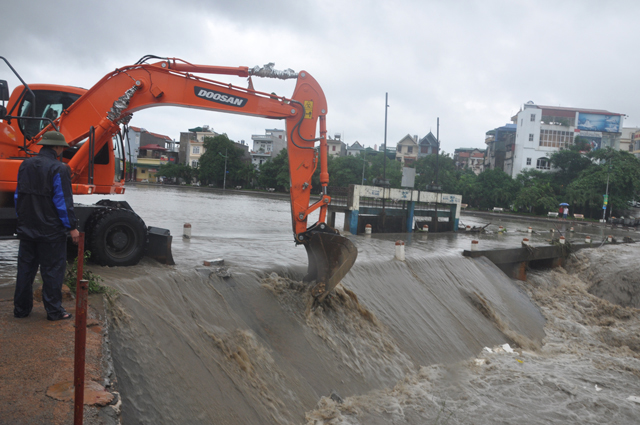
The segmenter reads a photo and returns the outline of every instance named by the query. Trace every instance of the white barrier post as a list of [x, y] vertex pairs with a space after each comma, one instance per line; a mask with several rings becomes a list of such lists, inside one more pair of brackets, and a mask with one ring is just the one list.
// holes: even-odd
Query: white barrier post
[[471, 226], [469, 225], [467, 225], [465, 229], [466, 231], [470, 231], [471, 230]]
[[564, 236], [560, 236], [559, 241], [560, 244], [565, 244], [565, 238]]
[[527, 231], [529, 232], [527, 233], [532, 233], [532, 227], [528, 227]]
[[365, 234], [370, 235], [372, 232], [372, 228], [371, 224], [366, 224], [365, 227]]
[[612, 235], [608, 235], [607, 242], [611, 243], [613, 239], [613, 236]]
[[591, 238], [590, 236], [586, 236], [585, 239], [585, 243], [591, 243]]
[[423, 230], [424, 232], [428, 232], [429, 230], [429, 226], [427, 225], [423, 225]]
[[574, 227], [570, 227], [570, 232], [574, 232]]
[[189, 239], [191, 238], [191, 224], [189, 223], [185, 223], [183, 229], [183, 237]]
[[472, 240], [471, 243], [471, 251], [476, 251], [478, 250], [478, 246], [479, 242], [476, 240]]
[[499, 226], [498, 232], [501, 233], [505, 230], [504, 229], [503, 226]]
[[396, 259], [403, 261], [405, 260], [405, 245], [404, 241], [398, 240], [395, 244], [395, 250], [396, 248], [395, 255]]
[[522, 243], [523, 246], [527, 246], [530, 245], [529, 240], [528, 238], [523, 238]]

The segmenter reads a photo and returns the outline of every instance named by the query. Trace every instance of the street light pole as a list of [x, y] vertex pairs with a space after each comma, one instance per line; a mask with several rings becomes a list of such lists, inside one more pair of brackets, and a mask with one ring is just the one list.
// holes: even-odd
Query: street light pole
[[605, 196], [605, 201], [603, 205], [603, 222], [607, 223], [606, 222], [606, 217], [605, 219], [606, 213], [606, 208], [608, 204], [608, 191], [610, 172], [611, 168], [610, 159], [609, 161], [607, 177], [607, 182]]
[[364, 185], [365, 176], [365, 172], [366, 156], [366, 150], [363, 150], [363, 163], [362, 180], [362, 185]]
[[384, 226], [386, 213], [385, 210], [386, 185], [387, 180], [386, 179], [386, 160], [387, 152], [386, 148], [387, 138], [387, 114], [389, 105], [388, 104], [388, 91], [385, 94], [385, 117], [384, 136], [383, 159], [383, 187], [382, 210], [382, 229], [384, 232], [385, 224]]
[[223, 191], [227, 190], [226, 189], [226, 178], [227, 170], [226, 172], [227, 166], [227, 160], [228, 156], [227, 153], [228, 149], [226, 147], [225, 149], [225, 155], [222, 155], [220, 151], [219, 154], [219, 155], [223, 156], [225, 159], [224, 173], [223, 180]]

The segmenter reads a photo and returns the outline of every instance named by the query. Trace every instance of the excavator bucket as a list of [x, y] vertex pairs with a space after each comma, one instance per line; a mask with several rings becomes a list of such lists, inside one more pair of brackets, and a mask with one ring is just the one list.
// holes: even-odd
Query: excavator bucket
[[308, 244], [304, 245], [307, 251], [309, 262], [307, 275], [304, 280], [309, 281], [315, 280], [316, 284], [312, 289], [312, 295], [315, 297], [317, 302], [322, 302], [326, 297], [337, 285], [349, 271], [355, 262], [357, 255], [357, 249], [353, 243], [348, 239], [338, 234], [326, 233], [318, 232], [313, 235]]

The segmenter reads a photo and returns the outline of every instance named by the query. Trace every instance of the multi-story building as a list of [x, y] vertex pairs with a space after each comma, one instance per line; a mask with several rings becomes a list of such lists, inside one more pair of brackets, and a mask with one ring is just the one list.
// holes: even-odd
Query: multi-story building
[[126, 178], [137, 181], [145, 180], [152, 181], [156, 181], [155, 174], [159, 166], [163, 163], [178, 162], [177, 142], [173, 140], [168, 136], [150, 132], [143, 128], [130, 126], [125, 141], [125, 158], [132, 166], [127, 172]]
[[197, 168], [199, 164], [200, 158], [205, 151], [204, 146], [204, 139], [207, 137], [214, 137], [219, 135], [208, 126], [204, 125], [205, 126], [189, 129], [189, 132], [181, 132], [180, 135], [179, 162], [182, 164]]
[[632, 140], [630, 148], [630, 152], [635, 155], [639, 160], [640, 158], [640, 130], [635, 132], [634, 132], [632, 136]]
[[351, 146], [347, 147], [347, 148], [346, 152], [347, 156], [356, 156], [360, 155], [363, 150], [365, 149], [363, 145], [356, 141]]
[[[486, 133], [485, 143], [487, 146], [485, 153], [483, 170], [488, 170], [497, 168], [504, 171], [508, 170], [510, 175], [513, 153], [515, 146], [516, 124], [506, 124], [505, 126], [499, 127]], [[505, 162], [509, 166], [505, 168]]]
[[484, 151], [476, 148], [459, 148], [454, 151], [454, 163], [457, 169], [463, 169], [467, 168], [472, 170], [476, 175], [481, 173], [484, 168]]
[[346, 144], [341, 140], [341, 134], [335, 134], [333, 139], [328, 136], [327, 141], [328, 155], [337, 156], [346, 156], [347, 152]]
[[418, 156], [418, 136], [416, 135], [412, 136], [408, 134], [397, 143], [396, 148], [396, 160], [401, 162], [403, 164], [412, 164], [417, 160]]
[[[550, 170], [551, 166], [549, 158], [550, 154], [573, 145], [576, 136], [590, 143], [592, 150], [607, 147], [619, 149], [624, 114], [602, 110], [537, 105], [528, 101], [512, 119], [513, 124], [496, 129], [494, 135], [488, 134], [486, 141], [488, 147], [484, 166], [490, 168], [501, 168], [514, 179], [524, 169]], [[511, 138], [515, 126], [515, 139]]]
[[437, 138], [433, 135], [431, 131], [418, 142], [419, 148], [418, 159], [438, 152], [438, 142]]
[[620, 144], [620, 150], [625, 151], [629, 151], [629, 152], [633, 151], [634, 146], [633, 145], [633, 134], [640, 131], [640, 128], [636, 127], [625, 127], [621, 129]]
[[257, 167], [277, 156], [280, 152], [282, 150], [286, 148], [286, 134], [285, 130], [275, 129], [266, 129], [264, 135], [252, 135], [253, 144], [253, 148], [250, 153], [251, 157], [251, 162]]

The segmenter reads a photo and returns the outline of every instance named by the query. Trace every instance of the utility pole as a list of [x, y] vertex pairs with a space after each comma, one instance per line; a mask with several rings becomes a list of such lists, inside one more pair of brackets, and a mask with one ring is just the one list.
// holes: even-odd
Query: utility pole
[[225, 158], [224, 172], [223, 181], [223, 191], [227, 190], [226, 189], [226, 183], [227, 165], [227, 160], [228, 156], [227, 154], [228, 148], [225, 148], [225, 155], [222, 155], [220, 151], [219, 154], [220, 155]]
[[437, 141], [436, 152], [436, 171], [435, 184], [438, 185], [439, 162], [439, 116], [437, 119], [437, 133], [436, 137]]
[[363, 150], [363, 162], [362, 179], [362, 185], [364, 185], [365, 177], [365, 173], [366, 155], [366, 150]]
[[606, 217], [605, 219], [606, 214], [606, 210], [609, 199], [608, 198], [608, 194], [609, 180], [611, 167], [610, 158], [609, 160], [608, 170], [607, 177], [607, 182], [603, 205], [603, 217], [602, 221], [606, 224]]
[[382, 205], [383, 209], [382, 214], [382, 228], [384, 232], [385, 213], [386, 215], [385, 208], [386, 184], [386, 160], [387, 152], [386, 148], [387, 138], [387, 114], [389, 105], [388, 104], [388, 91], [385, 94], [385, 123], [384, 130], [383, 161], [383, 192]]

